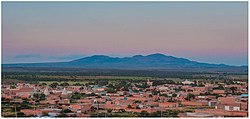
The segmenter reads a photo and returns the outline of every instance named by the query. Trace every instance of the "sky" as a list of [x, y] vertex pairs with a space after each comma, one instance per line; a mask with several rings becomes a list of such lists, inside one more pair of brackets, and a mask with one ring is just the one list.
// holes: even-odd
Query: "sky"
[[68, 61], [92, 55], [107, 55], [115, 57], [133, 56], [138, 54], [145, 55], [156, 53], [160, 53], [173, 56], [187, 58], [191, 60], [209, 63], [236, 65], [248, 65], [248, 54], [247, 7], [247, 2], [2, 2], [2, 63], [47, 62]]

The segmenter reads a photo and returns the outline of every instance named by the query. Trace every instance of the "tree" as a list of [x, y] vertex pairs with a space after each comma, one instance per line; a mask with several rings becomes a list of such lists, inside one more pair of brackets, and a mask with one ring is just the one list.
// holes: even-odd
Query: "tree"
[[10, 88], [11, 89], [15, 89], [17, 87], [15, 85], [11, 85]]
[[24, 100], [20, 105], [20, 109], [26, 109], [30, 108], [30, 103], [26, 100]]
[[208, 101], [212, 100], [213, 99], [207, 98], [205, 99]]
[[112, 112], [112, 109], [107, 109], [107, 112], [110, 113]]
[[34, 98], [39, 101], [44, 100], [45, 100], [46, 95], [42, 93], [41, 94], [37, 93], [35, 93], [34, 95], [33, 93], [33, 98]]
[[76, 86], [82, 86], [82, 84], [78, 83], [76, 83], [72, 85]]
[[93, 106], [91, 106], [91, 111], [93, 111], [97, 109]]
[[18, 112], [17, 115], [17, 117], [25, 117], [26, 115], [22, 112]]
[[146, 111], [141, 111], [140, 116], [143, 117], [148, 117], [150, 114]]
[[204, 87], [206, 85], [200, 84], [198, 84], [198, 87]]
[[57, 87], [59, 84], [55, 82], [55, 83], [50, 84], [50, 87], [53, 88], [57, 88]]
[[65, 82], [61, 84], [60, 85], [64, 87], [69, 86], [69, 84]]
[[160, 92], [161, 91], [153, 90], [152, 93], [154, 95], [158, 95]]
[[103, 98], [99, 95], [97, 96], [95, 97], [97, 98]]
[[41, 86], [46, 86], [48, 84], [46, 83], [41, 83]]
[[177, 110], [167, 110], [163, 112], [163, 117], [177, 117], [179, 113], [179, 111]]
[[73, 99], [80, 99], [81, 97], [80, 93], [76, 92], [72, 94], [70, 98]]
[[48, 112], [43, 112], [43, 114], [42, 112], [43, 116], [49, 116]]
[[66, 109], [61, 111], [64, 113], [71, 113], [72, 111], [68, 109]]
[[130, 105], [126, 106], [130, 109], [132, 109], [132, 106]]
[[107, 91], [107, 93], [116, 93], [117, 91], [116, 90], [112, 88], [108, 88]]
[[158, 112], [154, 112], [150, 115], [153, 117], [161, 117], [161, 113], [162, 115], [161, 111], [156, 111]]
[[221, 85], [217, 86], [219, 87], [214, 87], [213, 90], [225, 90], [225, 88]]
[[230, 89], [233, 95], [234, 93], [235, 95], [236, 90], [237, 92], [237, 87], [230, 87]]
[[189, 93], [185, 99], [189, 101], [190, 101], [190, 100], [195, 98], [195, 95]]
[[110, 84], [106, 87], [114, 89], [115, 88], [113, 84]]
[[126, 112], [124, 109], [119, 109], [119, 112], [123, 113]]
[[148, 83], [142, 83], [141, 85], [137, 85], [138, 89], [139, 88], [145, 89], [150, 87], [150, 86], [146, 84]]
[[135, 100], [134, 103], [136, 104], [137, 103], [141, 103], [141, 101], [139, 100]]
[[104, 86], [108, 84], [108, 81], [106, 80], [100, 80], [100, 82], [99, 80], [97, 84], [100, 86]]
[[64, 113], [60, 113], [60, 114], [56, 116], [58, 117], [66, 117], [68, 116]]

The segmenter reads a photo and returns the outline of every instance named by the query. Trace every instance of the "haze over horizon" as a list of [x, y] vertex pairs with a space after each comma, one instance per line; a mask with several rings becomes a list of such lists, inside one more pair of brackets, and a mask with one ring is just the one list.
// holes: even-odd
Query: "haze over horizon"
[[247, 2], [105, 2], [11, 2], [2, 2], [2, 63], [17, 63], [52, 62], [68, 61], [92, 55], [104, 55], [122, 57], [137, 55], [145, 55], [159, 53], [172, 56], [185, 58], [196, 61], [209, 63], [235, 65], [247, 65], [248, 63]]

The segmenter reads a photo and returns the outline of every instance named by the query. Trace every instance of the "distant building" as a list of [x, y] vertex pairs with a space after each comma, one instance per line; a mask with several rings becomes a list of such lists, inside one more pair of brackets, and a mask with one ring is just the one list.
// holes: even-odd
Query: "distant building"
[[47, 85], [44, 91], [44, 94], [47, 95], [49, 95], [50, 94], [48, 90], [48, 89]]
[[187, 85], [194, 84], [194, 82], [188, 81], [186, 78], [186, 80], [182, 82], [182, 84]]
[[62, 92], [63, 95], [67, 95], [68, 94], [66, 88], [64, 88]]
[[153, 82], [150, 82], [149, 78], [147, 81], [147, 85], [152, 86], [153, 84]]

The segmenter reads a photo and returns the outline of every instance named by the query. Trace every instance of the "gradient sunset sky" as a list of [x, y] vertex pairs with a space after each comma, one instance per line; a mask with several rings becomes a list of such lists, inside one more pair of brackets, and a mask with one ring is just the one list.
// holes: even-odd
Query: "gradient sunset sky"
[[247, 65], [248, 48], [247, 29], [247, 2], [2, 2], [2, 63], [40, 62], [61, 61], [69, 61], [75, 59], [98, 54], [120, 57], [129, 56], [139, 54], [146, 55], [154, 53], [161, 53], [178, 57], [187, 58], [191, 60], [210, 63], [220, 63], [232, 65]]

